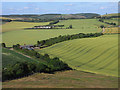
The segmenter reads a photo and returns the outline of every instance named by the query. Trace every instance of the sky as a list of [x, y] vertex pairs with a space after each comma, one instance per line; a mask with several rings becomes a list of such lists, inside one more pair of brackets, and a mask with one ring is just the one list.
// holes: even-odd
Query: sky
[[0, 0], [3, 2], [118, 2], [120, 0]]
[[18, 14], [54, 14], [52, 13], [59, 14], [68, 14], [83, 13], [97, 13], [102, 15], [108, 13], [106, 14], [113, 13], [118, 13], [118, 2], [2, 2], [2, 15]]

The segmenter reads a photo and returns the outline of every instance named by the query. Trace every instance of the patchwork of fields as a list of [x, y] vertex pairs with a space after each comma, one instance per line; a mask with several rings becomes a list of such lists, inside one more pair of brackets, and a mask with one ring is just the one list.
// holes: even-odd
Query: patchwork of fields
[[[59, 24], [63, 24], [66, 26], [62, 29], [41, 29], [33, 30], [35, 29], [31, 30], [24, 30], [24, 28], [27, 28], [32, 27], [36, 25], [44, 25], [48, 24], [48, 22], [42, 23], [37, 23], [21, 22], [12, 22], [4, 24], [2, 30], [3, 28], [3, 35], [2, 33], [3, 42], [6, 43], [7, 46], [12, 46], [14, 44], [18, 44], [18, 43], [23, 45], [24, 44], [37, 44], [35, 43], [39, 40], [49, 39], [47, 38], [55, 37], [61, 35], [65, 35], [69, 34], [69, 35], [73, 34], [82, 33], [90, 33], [101, 32], [102, 30], [103, 29], [99, 28], [98, 27], [103, 24], [106, 25], [108, 24], [105, 24], [101, 22], [100, 22], [96, 19], [81, 19], [77, 20], [64, 20], [59, 22], [58, 24], [61, 25]], [[70, 25], [72, 24], [73, 28], [74, 29], [63, 29], [69, 26]]]
[[[62, 42], [46, 48], [38, 50], [41, 53], [46, 53], [50, 54], [51, 57], [56, 56], [68, 64], [73, 68], [79, 70], [96, 73], [107, 75], [116, 76], [118, 76], [118, 34], [113, 34], [109, 35], [104, 35], [99, 37], [93, 38], [76, 39], [74, 40]], [[36, 29], [30, 30], [31, 29], [25, 30], [23, 29], [25, 28], [29, 28], [38, 25], [46, 25], [50, 22], [37, 23], [25, 22], [12, 22], [6, 23], [2, 25], [3, 29], [2, 34], [3, 43], [6, 43], [7, 46], [11, 46], [14, 44], [22, 44], [20, 45], [27, 44], [36, 44], [38, 40], [44, 40], [49, 38], [56, 37], [60, 35], [69, 35], [81, 33], [92, 33], [101, 32], [102, 30], [100, 27], [100, 25], [105, 25], [103, 26], [108, 27], [109, 25], [98, 21], [97, 19], [76, 19], [71, 20], [62, 20], [56, 25], [66, 25], [62, 28], [64, 29], [41, 29], [34, 30]], [[114, 28], [106, 28], [105, 32], [103, 33], [116, 33], [118, 32], [118, 28], [116, 27], [112, 27]], [[74, 27], [71, 29], [65, 29], [67, 26], [71, 25]], [[5, 58], [7, 54], [5, 52], [3, 55], [4, 59]], [[11, 58], [15, 56], [8, 55], [9, 58]], [[7, 62], [8, 61], [4, 62], [7, 63]], [[17, 59], [20, 60], [22, 59]]]
[[116, 76], [118, 76], [118, 36], [117, 34], [115, 35], [105, 35], [95, 38], [89, 38], [79, 39], [68, 41], [63, 42], [40, 50], [37, 50], [41, 53], [47, 53], [51, 55], [52, 56], [56, 56], [60, 58], [62, 60], [67, 63], [73, 68], [79, 70], [91, 72], [107, 75]]

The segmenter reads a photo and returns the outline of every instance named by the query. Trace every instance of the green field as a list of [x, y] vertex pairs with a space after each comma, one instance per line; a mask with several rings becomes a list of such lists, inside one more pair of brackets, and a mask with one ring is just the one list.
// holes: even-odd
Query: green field
[[11, 50], [5, 49], [3, 47], [2, 52], [2, 67], [6, 67], [7, 65], [11, 65], [16, 63], [17, 62], [25, 62], [23, 61], [32, 62], [37, 62], [37, 60], [27, 57], [16, 52]]
[[93, 38], [75, 39], [76, 40], [67, 41], [57, 44], [54, 45], [40, 50], [37, 50], [41, 53], [47, 53], [51, 55], [52, 56], [56, 56], [60, 58], [62, 60], [67, 63], [73, 68], [79, 70], [90, 72], [98, 73], [101, 74], [114, 76], [118, 76], [118, 38], [117, 40], [118, 36], [117, 34], [115, 35], [104, 35], [99, 37]]
[[[2, 36], [3, 40], [2, 42], [6, 43], [7, 46], [12, 46], [14, 44], [18, 44], [18, 43], [23, 45], [24, 44], [37, 44], [35, 43], [39, 40], [49, 39], [47, 38], [55, 37], [61, 35], [65, 35], [69, 34], [69, 35], [73, 34], [82, 33], [90, 33], [101, 32], [101, 28], [97, 28], [101, 25], [108, 25], [100, 22], [96, 19], [80, 19], [78, 20], [64, 20], [59, 22], [58, 24], [61, 25], [59, 24], [63, 24], [66, 26], [62, 29], [45, 29], [29, 30], [23, 30], [23, 28], [27, 27], [31, 27], [36, 25], [47, 24], [45, 23], [31, 23], [31, 24], [28, 22], [11, 22], [3, 25], [3, 31], [3, 32]], [[72, 24], [73, 25], [73, 29], [63, 29], [69, 26], [70, 25]], [[6, 31], [8, 32], [4, 32], [4, 31]]]

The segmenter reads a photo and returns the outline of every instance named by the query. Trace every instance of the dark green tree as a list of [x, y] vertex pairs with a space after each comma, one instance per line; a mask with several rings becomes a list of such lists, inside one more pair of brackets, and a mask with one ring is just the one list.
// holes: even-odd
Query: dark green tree
[[72, 29], [72, 25], [70, 25], [69, 28]]
[[4, 43], [2, 43], [2, 47], [4, 47], [5, 49], [6, 45], [5, 43]]

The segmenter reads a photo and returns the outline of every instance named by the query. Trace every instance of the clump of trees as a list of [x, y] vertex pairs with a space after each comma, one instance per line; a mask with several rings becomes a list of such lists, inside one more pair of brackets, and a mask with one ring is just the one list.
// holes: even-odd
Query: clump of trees
[[101, 25], [100, 28], [105, 28], [105, 26], [103, 25]]
[[51, 25], [56, 24], [60, 21], [58, 20], [54, 20], [56, 21], [52, 21], [51, 23], [48, 24]]
[[73, 69], [69, 67], [65, 62], [61, 61], [58, 57], [50, 58], [51, 57], [47, 54], [42, 55], [37, 52], [37, 51], [25, 49], [21, 49], [19, 48], [19, 44], [15, 45], [13, 45], [14, 50], [16, 50], [25, 54], [31, 57], [36, 59], [38, 61], [36, 62], [16, 62], [15, 64], [6, 66], [6, 67], [2, 69], [2, 79], [3, 81], [7, 80], [16, 79], [14, 78], [19, 78], [30, 75], [34, 73], [38, 72], [42, 73], [40, 72], [49, 73], [54, 73], [56, 71], [70, 70]]
[[90, 33], [88, 34], [80, 33], [78, 34], [71, 35], [67, 35], [61, 36], [60, 34], [60, 36], [48, 39], [47, 40], [37, 41], [37, 46], [39, 46], [41, 48], [45, 47], [50, 46], [57, 43], [69, 40], [71, 40], [79, 38], [84, 38], [93, 37], [97, 37], [103, 35], [103, 33]]

